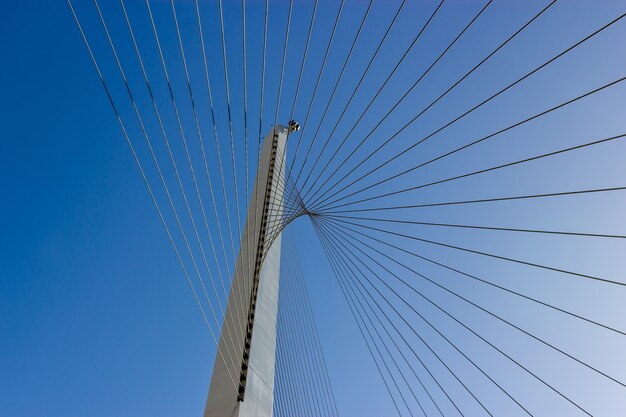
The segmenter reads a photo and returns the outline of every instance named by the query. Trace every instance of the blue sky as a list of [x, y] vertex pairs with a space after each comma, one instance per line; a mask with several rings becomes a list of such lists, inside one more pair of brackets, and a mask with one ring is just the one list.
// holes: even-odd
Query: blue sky
[[[0, 254], [0, 416], [196, 416], [202, 411], [216, 350], [203, 323], [65, 3], [40, 1], [35, 4], [10, 3], [3, 14], [0, 77], [2, 81], [0, 160]], [[371, 177], [369, 184], [624, 76], [626, 22], [620, 22]], [[484, 66], [362, 167], [360, 173], [377, 165], [624, 12], [624, 2], [560, 1]], [[371, 196], [626, 132], [625, 87], [622, 83], [437, 163], [362, 195]], [[341, 414], [358, 416], [393, 415], [392, 407], [308, 220], [301, 218], [288, 229], [297, 237], [304, 269]], [[445, 201], [626, 185], [622, 167], [626, 143], [616, 142], [380, 201], [379, 206]], [[620, 234], [625, 234], [623, 192], [537, 201], [429, 208], [385, 213], [387, 218]], [[420, 253], [494, 280], [622, 329], [626, 328], [623, 289], [399, 239], [393, 240]], [[526, 235], [407, 226], [393, 230], [624, 281], [623, 240]], [[616, 376], [625, 378], [624, 340], [480, 286], [406, 256], [402, 261], [468, 295]], [[371, 138], [373, 144], [382, 142], [548, 3], [497, 0]], [[623, 391], [423, 283], [422, 290], [441, 301], [448, 311], [463, 317], [533, 369], [537, 369], [600, 416], [618, 416], [625, 406]], [[363, 137], [485, 3], [449, 0], [353, 135]], [[575, 410], [416, 297], [410, 299], [540, 415], [570, 416]], [[433, 1], [409, 2], [334, 138], [344, 136], [435, 6]], [[400, 2], [376, 2], [318, 141], [328, 135]], [[75, 6], [141, 157], [149, 158], [91, 2], [76, 1]], [[137, 97], [160, 157], [167, 158], [117, 2], [103, 2], [102, 9]], [[153, 9], [196, 164], [201, 162], [168, 2], [154, 1]], [[311, 139], [367, 3], [349, 0], [306, 135]], [[224, 3], [235, 139], [242, 140], [242, 96], [240, 2]], [[204, 136], [213, 140], [192, 1], [177, 4]], [[271, 5], [267, 78], [263, 132], [273, 123], [288, 1], [279, 1]], [[263, 2], [248, 2], [248, 107], [250, 137], [257, 133]], [[220, 141], [226, 146], [228, 133], [216, 4], [202, 2]], [[285, 123], [290, 113], [312, 2], [295, 3], [279, 120]], [[304, 117], [337, 8], [336, 2], [321, 1], [314, 37], [296, 111], [296, 120]], [[498, 415], [508, 415], [511, 405], [416, 318], [405, 312], [418, 330], [473, 384]], [[168, 97], [143, 2], [127, 1], [157, 99]], [[469, 415], [481, 412], [441, 368], [436, 368]], [[172, 110], [163, 103], [165, 124], [175, 138], [175, 120]], [[174, 153], [183, 162], [183, 151], [177, 138]], [[244, 159], [239, 146], [237, 160], [240, 169]], [[191, 188], [191, 177], [185, 170], [184, 183]], [[148, 168], [149, 179], [157, 181], [153, 168]], [[215, 166], [215, 154], [208, 155], [211, 168]]]

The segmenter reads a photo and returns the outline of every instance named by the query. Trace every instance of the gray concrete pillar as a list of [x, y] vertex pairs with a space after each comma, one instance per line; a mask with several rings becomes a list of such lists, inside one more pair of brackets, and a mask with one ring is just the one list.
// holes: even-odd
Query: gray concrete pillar
[[278, 305], [281, 239], [279, 234], [273, 241], [269, 241], [268, 230], [278, 219], [282, 211], [283, 185], [287, 131], [284, 126], [276, 126], [264, 139], [255, 187], [251, 195], [244, 229], [227, 306], [219, 344], [219, 351], [216, 357], [204, 417], [271, 417], [273, 406], [274, 372], [276, 340], [276, 324]]

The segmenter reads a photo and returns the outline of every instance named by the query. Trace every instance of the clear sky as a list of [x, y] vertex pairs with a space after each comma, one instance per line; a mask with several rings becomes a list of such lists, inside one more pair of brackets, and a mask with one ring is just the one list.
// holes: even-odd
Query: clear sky
[[[0, 417], [75, 416], [197, 416], [203, 411], [216, 349], [202, 321], [65, 2], [7, 2], [1, 15], [0, 215]], [[363, 182], [372, 183], [625, 76], [626, 72], [626, 18]], [[625, 1], [560, 0], [533, 24], [359, 170], [366, 172], [625, 12]], [[360, 195], [366, 197], [625, 133], [626, 83], [621, 83], [470, 149]], [[341, 415], [394, 416], [393, 407], [355, 325], [309, 221], [303, 217], [288, 228], [297, 243]], [[486, 175], [360, 205], [374, 207], [626, 186], [624, 171], [625, 141], [616, 141]], [[626, 194], [621, 192], [520, 202], [443, 207], [387, 212], [379, 217], [427, 221], [626, 235], [623, 217]], [[621, 329], [626, 329], [626, 290], [597, 283], [398, 238], [393, 240], [410, 249]], [[392, 230], [625, 282], [625, 240], [448, 229], [396, 225]], [[402, 262], [441, 279], [444, 283], [624, 381], [626, 377], [625, 339], [459, 278], [451, 273], [405, 255]], [[541, 346], [425, 283], [421, 290], [440, 301], [446, 310], [465, 319], [516, 358], [549, 379], [598, 416], [621, 417], [626, 409], [624, 389]], [[372, 137], [372, 143], [381, 143], [545, 6], [548, 2], [496, 0]], [[484, 5], [484, 1], [448, 0], [353, 135], [363, 137]], [[538, 415], [571, 417], [580, 412], [412, 294], [415, 305]], [[409, 1], [335, 136], [334, 143], [345, 135], [437, 4], [430, 1]], [[400, 2], [376, 1], [318, 141], [328, 136]], [[142, 158], [149, 158], [91, 1], [76, 0], [75, 6]], [[168, 1], [151, 2], [195, 159], [201, 162]], [[310, 140], [368, 2], [349, 0], [310, 121]], [[472, 384], [498, 416], [525, 415], [407, 310], [414, 327]], [[205, 137], [213, 138], [192, 1], [177, 2], [195, 95]], [[258, 130], [263, 1], [248, 1], [248, 109], [251, 138]], [[242, 139], [242, 95], [240, 2], [224, 2], [235, 139]], [[288, 121], [313, 1], [295, 1], [279, 122]], [[271, 2], [264, 131], [273, 123], [288, 1]], [[320, 5], [295, 118], [303, 121], [338, 5], [325, 0]], [[220, 138], [228, 136], [216, 3], [201, 2]], [[150, 105], [118, 2], [102, 2], [103, 11], [142, 111], [149, 115]], [[167, 94], [143, 1], [128, 0], [127, 5], [158, 99], [165, 103]], [[469, 416], [484, 414], [441, 367], [435, 368]], [[148, 116], [148, 132], [158, 138], [157, 152], [165, 162], [166, 155], [154, 116]], [[163, 103], [165, 124], [175, 133], [174, 112]], [[375, 147], [370, 144], [356, 156], [362, 158]], [[182, 148], [177, 141], [174, 151], [182, 162]], [[335, 164], [328, 171], [348, 172]], [[208, 156], [214, 175], [215, 155]]]

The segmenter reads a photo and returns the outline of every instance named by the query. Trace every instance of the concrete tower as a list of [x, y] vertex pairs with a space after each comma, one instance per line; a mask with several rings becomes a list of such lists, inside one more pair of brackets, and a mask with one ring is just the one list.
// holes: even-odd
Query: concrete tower
[[286, 144], [288, 129], [280, 125], [273, 128], [264, 139], [254, 190], [251, 196], [226, 311], [205, 410], [204, 417], [271, 417], [273, 406], [274, 375], [281, 247], [281, 236], [271, 230], [281, 217], [283, 208]]

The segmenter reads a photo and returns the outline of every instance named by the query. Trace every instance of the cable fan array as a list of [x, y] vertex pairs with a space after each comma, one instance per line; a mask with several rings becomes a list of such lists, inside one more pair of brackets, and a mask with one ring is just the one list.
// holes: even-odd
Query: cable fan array
[[[619, 53], [626, 32], [624, 7], [617, 2], [596, 7], [554, 0], [513, 5], [504, 1], [366, 2], [248, 2], [140, 3], [74, 4], [68, 0], [70, 10], [208, 331], [216, 347], [238, 253], [252, 248], [239, 246], [251, 191], [255, 187], [263, 137], [271, 128], [298, 118], [303, 129], [289, 134], [286, 155], [279, 155], [276, 168], [284, 192], [269, 209], [266, 249], [300, 217], [308, 218], [360, 335], [393, 413], [402, 416], [560, 415], [617, 416], [626, 408], [626, 364], [620, 357], [626, 346], [624, 252], [626, 235], [621, 218], [626, 202], [622, 162], [626, 136], [624, 56]], [[327, 365], [305, 278], [312, 274], [301, 265], [293, 238], [283, 239], [274, 415], [336, 416], [341, 408], [341, 392], [331, 385], [333, 369]], [[251, 285], [238, 289], [236, 313], [246, 317]], [[217, 350], [218, 358], [237, 370], [240, 352]], [[240, 376], [229, 375], [236, 388]]]

